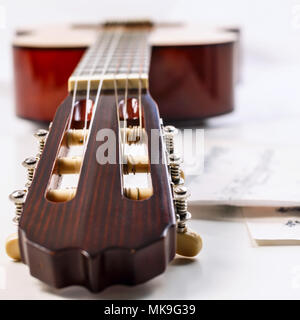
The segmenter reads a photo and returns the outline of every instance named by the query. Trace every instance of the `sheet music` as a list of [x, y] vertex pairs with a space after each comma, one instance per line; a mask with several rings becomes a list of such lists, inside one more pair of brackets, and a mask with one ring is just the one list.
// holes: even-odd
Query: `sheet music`
[[[204, 127], [204, 171], [198, 175], [187, 176], [187, 184], [191, 192], [190, 202], [194, 205], [226, 205], [243, 207], [243, 211], [250, 234], [257, 244], [300, 244], [300, 226], [296, 221], [300, 220], [298, 210], [285, 213], [277, 210], [281, 207], [300, 207], [300, 140], [299, 121], [300, 117], [299, 98], [299, 91], [297, 87], [297, 73], [296, 69], [286, 65], [276, 66], [265, 61], [249, 61], [244, 74], [246, 80], [243, 85], [237, 88], [237, 107], [234, 113], [214, 119], [209, 120]], [[264, 71], [261, 75], [260, 64], [264, 63]], [[281, 81], [288, 78], [290, 81]]]
[[221, 144], [211, 143], [206, 149], [204, 172], [197, 176], [187, 176], [187, 183], [191, 191], [191, 195], [190, 202], [194, 204], [210, 205], [256, 206], [300, 206], [300, 172], [299, 168], [300, 160], [300, 150], [298, 151], [293, 147], [257, 146], [237, 143], [228, 145], [225, 141]]
[[243, 208], [243, 213], [246, 220], [247, 226], [251, 236], [257, 245], [300, 245], [300, 207], [287, 208], [255, 207], [247, 208]]
[[287, 146], [276, 147], [233, 144], [229, 146], [224, 142], [221, 146], [213, 143], [206, 149], [204, 174], [197, 176], [189, 176], [187, 180], [191, 191], [190, 203], [194, 205], [227, 205], [243, 207], [243, 214], [251, 237], [256, 245], [300, 245], [300, 153], [295, 147]]

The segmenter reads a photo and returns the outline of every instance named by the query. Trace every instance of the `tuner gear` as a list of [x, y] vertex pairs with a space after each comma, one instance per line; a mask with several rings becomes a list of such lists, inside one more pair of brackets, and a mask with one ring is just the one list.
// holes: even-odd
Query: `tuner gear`
[[174, 189], [174, 199], [175, 207], [177, 222], [177, 245], [176, 252], [181, 255], [191, 257], [195, 256], [199, 253], [202, 248], [202, 240], [199, 234], [187, 228], [186, 223], [191, 217], [191, 214], [187, 210], [187, 199], [190, 195], [190, 194], [185, 186], [176, 186]]
[[33, 180], [34, 172], [35, 174], [35, 169], [37, 165], [37, 159], [34, 157], [28, 157], [30, 158], [26, 158], [22, 163], [22, 164], [27, 170], [28, 180], [26, 184], [26, 187], [30, 187]]
[[180, 185], [184, 183], [184, 179], [182, 177], [181, 170], [181, 166], [182, 160], [180, 156], [176, 154], [170, 154], [169, 157], [169, 165], [171, 177], [172, 182], [176, 185]]
[[27, 191], [25, 190], [17, 190], [10, 194], [9, 199], [14, 203], [16, 208], [15, 212], [15, 216], [13, 220], [13, 222], [17, 225], [18, 225], [22, 214], [23, 208], [25, 201]]
[[167, 151], [169, 154], [173, 154], [175, 150], [174, 145], [174, 136], [178, 134], [178, 130], [173, 126], [169, 125], [164, 127], [164, 134], [166, 146]]
[[39, 129], [35, 132], [34, 136], [38, 139], [39, 145], [39, 152], [37, 156], [39, 158], [41, 155], [43, 151], [45, 146], [45, 142], [48, 134], [48, 130], [43, 129]]
[[186, 221], [190, 219], [191, 218], [191, 214], [187, 211], [187, 199], [190, 195], [190, 194], [185, 186], [179, 185], [181, 186], [176, 186], [174, 189], [174, 198], [177, 220], [178, 220], [177, 225], [177, 231], [180, 232], [185, 232], [186, 230]]

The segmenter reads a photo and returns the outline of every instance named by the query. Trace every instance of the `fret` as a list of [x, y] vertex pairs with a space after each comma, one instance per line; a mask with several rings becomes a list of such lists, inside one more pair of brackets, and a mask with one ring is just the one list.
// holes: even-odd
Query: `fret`
[[106, 30], [102, 31], [94, 45], [88, 49], [75, 70], [69, 79], [69, 91], [73, 91], [76, 81], [78, 90], [86, 90], [90, 81], [90, 90], [96, 90], [101, 80], [103, 80], [102, 87], [103, 90], [114, 88], [114, 82], [116, 81], [118, 88], [124, 88], [127, 82], [129, 88], [138, 88], [140, 81], [143, 88], [148, 88], [148, 76], [150, 60], [150, 47], [147, 42], [149, 30], [140, 30], [122, 29], [124, 30], [111, 57], [110, 54], [110, 45], [113, 37], [117, 30]]

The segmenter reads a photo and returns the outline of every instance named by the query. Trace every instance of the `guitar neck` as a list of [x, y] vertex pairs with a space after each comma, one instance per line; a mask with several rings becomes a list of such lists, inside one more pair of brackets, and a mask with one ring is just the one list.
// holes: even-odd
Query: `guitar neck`
[[129, 89], [148, 88], [148, 78], [150, 59], [150, 46], [148, 42], [149, 28], [131, 28], [119, 27], [117, 28], [108, 28], [101, 31], [95, 43], [87, 51], [81, 60], [73, 73], [69, 79], [68, 84], [69, 93], [75, 90], [97, 90], [100, 84], [103, 90], [110, 90], [116, 87], [120, 89]]

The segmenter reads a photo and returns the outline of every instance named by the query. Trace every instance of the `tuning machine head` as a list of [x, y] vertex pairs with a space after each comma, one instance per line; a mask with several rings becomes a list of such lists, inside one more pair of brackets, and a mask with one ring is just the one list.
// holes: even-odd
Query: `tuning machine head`
[[191, 230], [187, 227], [186, 222], [191, 219], [191, 213], [187, 211], [188, 207], [187, 200], [190, 195], [190, 193], [186, 187], [182, 185], [178, 185], [173, 188], [174, 194], [174, 200], [176, 216], [177, 224], [177, 246], [176, 250], [177, 254], [184, 256], [191, 257], [195, 256], [199, 253], [202, 248], [202, 240], [199, 234]]
[[36, 137], [38, 141], [39, 145], [39, 150], [38, 157], [40, 157], [44, 149], [46, 139], [47, 139], [48, 134], [48, 130], [44, 129], [39, 129], [34, 133], [34, 137]]
[[34, 173], [36, 168], [37, 164], [38, 161], [36, 157], [28, 157], [30, 158], [26, 158], [22, 163], [23, 166], [27, 169], [28, 179], [27, 184], [26, 182], [26, 187], [30, 187], [33, 180]]
[[6, 240], [5, 249], [8, 256], [14, 260], [16, 261], [20, 261], [21, 260], [21, 256], [20, 252], [18, 234], [16, 233], [12, 233]]
[[169, 155], [169, 167], [170, 171], [171, 179], [175, 186], [176, 185], [180, 185], [184, 184], [184, 181], [182, 172], [181, 167], [182, 161], [181, 157], [177, 154], [174, 153]]
[[16, 211], [15, 212], [15, 216], [13, 220], [14, 223], [18, 225], [20, 219], [22, 214], [23, 208], [25, 202], [27, 191], [27, 190], [23, 189], [25, 190], [17, 190], [13, 192], [9, 195], [9, 199], [15, 204]]
[[174, 142], [174, 138], [178, 133], [178, 129], [171, 125], [167, 125], [169, 126], [164, 126], [164, 130], [163, 128], [164, 133], [166, 148], [166, 149], [169, 154], [173, 154], [175, 151]]

